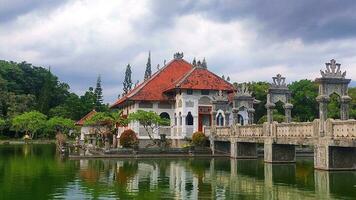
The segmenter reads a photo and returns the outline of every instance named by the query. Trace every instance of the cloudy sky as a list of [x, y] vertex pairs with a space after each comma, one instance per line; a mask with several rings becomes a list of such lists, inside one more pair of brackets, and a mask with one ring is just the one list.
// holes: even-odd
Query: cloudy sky
[[142, 80], [149, 49], [152, 55], [152, 64], [155, 72], [157, 64], [163, 65], [164, 60], [171, 60], [175, 52], [182, 51], [186, 60], [190, 61], [195, 57], [199, 59], [206, 58], [209, 69], [219, 75], [229, 76], [234, 81], [238, 82], [263, 80], [268, 81], [278, 72], [286, 76], [289, 82], [300, 79], [313, 79], [319, 76], [319, 70], [324, 68], [326, 62], [333, 58], [342, 64], [342, 70], [347, 70], [347, 77], [356, 80], [356, 2], [352, 0], [300, 0], [296, 1], [276, 0], [175, 0], [45, 0], [0, 0], [0, 60], [25, 61], [45, 67], [51, 66], [51, 70], [63, 81], [69, 83], [72, 91], [81, 94], [90, 86], [94, 86], [98, 75], [102, 75], [105, 101], [112, 103], [121, 91], [125, 68], [129, 62], [133, 68], [133, 80]]

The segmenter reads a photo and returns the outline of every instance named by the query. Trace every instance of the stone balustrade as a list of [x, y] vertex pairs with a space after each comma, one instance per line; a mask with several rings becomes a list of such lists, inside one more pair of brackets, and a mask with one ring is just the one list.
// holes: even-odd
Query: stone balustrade
[[231, 135], [231, 131], [230, 127], [216, 127], [215, 134], [216, 136], [223, 137], [227, 137], [225, 136], [230, 137]]
[[288, 123], [275, 123], [272, 125], [276, 127], [271, 129], [275, 131], [275, 134], [271, 134], [279, 138], [283, 137], [284, 138], [311, 138], [318, 135], [319, 127], [319, 120], [316, 120], [312, 122], [302, 122], [294, 123], [296, 122]]
[[326, 135], [336, 139], [348, 139], [355, 140], [356, 138], [356, 120], [340, 120], [328, 119], [326, 122]]
[[238, 126], [237, 131], [238, 132], [234, 135], [241, 137], [263, 137], [265, 132], [263, 128], [263, 125], [259, 125], [253, 124], [254, 125]]

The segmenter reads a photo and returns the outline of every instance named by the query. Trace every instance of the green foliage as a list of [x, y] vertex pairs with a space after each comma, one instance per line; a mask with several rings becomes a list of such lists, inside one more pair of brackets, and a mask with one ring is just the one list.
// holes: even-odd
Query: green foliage
[[265, 106], [266, 102], [267, 91], [269, 87], [269, 84], [266, 82], [250, 82], [252, 83], [248, 83], [248, 87], [251, 92], [252, 92], [252, 97], [253, 95], [256, 99], [261, 101], [260, 103], [254, 106], [255, 108], [255, 122], [256, 122], [267, 113]]
[[192, 144], [193, 142], [194, 146], [198, 146], [200, 147], [205, 146], [206, 143], [208, 138], [207, 138], [203, 132], [195, 132], [192, 136]]
[[[11, 118], [22, 113], [31, 111], [32, 110], [37, 110], [51, 117], [58, 116], [75, 120], [79, 120], [83, 116], [97, 106], [99, 111], [104, 111], [108, 109], [108, 106], [102, 103], [102, 95], [101, 80], [98, 80], [99, 86], [96, 87], [96, 92], [91, 86], [83, 96], [79, 96], [73, 93], [69, 92], [70, 87], [65, 83], [60, 82], [56, 76], [52, 74], [50, 70], [41, 67], [37, 67], [25, 62], [20, 63], [4, 61], [0, 61], [0, 117]], [[97, 103], [97, 99], [99, 99], [100, 104]]]
[[0, 130], [3, 130], [4, 129], [6, 125], [6, 121], [4, 119], [0, 118]]
[[137, 137], [135, 132], [133, 130], [129, 129], [127, 130], [126, 130], [122, 133], [121, 134], [119, 140], [121, 145], [125, 148], [129, 148], [134, 147], [138, 145], [139, 141]]
[[132, 84], [131, 73], [132, 75], [132, 73], [130, 64], [128, 64], [126, 68], [125, 74], [125, 78], [123, 84], [123, 94], [126, 94], [131, 90], [133, 82]]
[[116, 128], [118, 125], [125, 126], [127, 125], [127, 120], [122, 117], [122, 112], [120, 111], [115, 111], [111, 112], [98, 112], [94, 114], [91, 118], [85, 121], [84, 125], [93, 126], [96, 133], [97, 134], [103, 138], [107, 137], [112, 134], [116, 134], [117, 128]]
[[[285, 116], [281, 114], [280, 115], [277, 111], [273, 113], [273, 121], [275, 121], [279, 123], [281, 123], [285, 121]], [[267, 122], [267, 115], [262, 116], [260, 119], [259, 119], [257, 123], [260, 124], [264, 124], [262, 123]]]
[[299, 80], [301, 81], [296, 81], [289, 85], [289, 88], [292, 93], [292, 100], [291, 102], [294, 106], [292, 111], [292, 115], [296, 117], [295, 120], [300, 121], [312, 121], [316, 118], [318, 117], [318, 104], [316, 100], [316, 98], [318, 94], [318, 85], [312, 81], [310, 80]]
[[340, 97], [336, 94], [332, 94], [330, 97], [330, 103], [329, 101], [327, 108], [328, 106], [328, 118], [339, 119], [340, 117]]
[[95, 101], [95, 109], [98, 111], [104, 111], [105, 109], [105, 105], [103, 105], [103, 97], [101, 83], [101, 76], [99, 75], [97, 79], [96, 87], [94, 91]]
[[122, 117], [122, 111], [113, 111], [111, 112], [98, 112], [93, 115], [90, 119], [86, 120], [84, 124], [87, 125], [106, 125], [112, 128], [113, 128], [117, 125], [119, 125], [123, 126], [127, 125], [127, 120]]
[[356, 119], [356, 87], [352, 87], [354, 88], [350, 88], [348, 92], [349, 92], [349, 95], [352, 99], [350, 105], [350, 118], [352, 119]]
[[149, 55], [151, 55], [149, 52], [148, 62], [147, 60], [146, 68], [144, 76], [144, 80], [145, 80], [151, 77], [152, 72], [151, 69], [151, 56]]
[[17, 131], [23, 132], [28, 135], [30, 135], [31, 138], [35, 138], [36, 135], [39, 131], [44, 129], [46, 125], [46, 120], [47, 116], [37, 111], [33, 111], [29, 112], [26, 112], [13, 118], [11, 122], [11, 128], [17, 132], [19, 132]]
[[156, 113], [152, 111], [147, 111], [139, 110], [135, 112], [130, 114], [129, 113], [128, 119], [129, 123], [131, 121], [135, 121], [140, 123], [145, 129], [150, 139], [156, 144], [153, 137], [152, 138], [152, 133], [156, 131], [159, 127], [160, 126], [168, 126], [170, 123], [170, 121], [166, 119], [162, 118]]
[[57, 133], [61, 133], [68, 134], [70, 130], [74, 129], [75, 127], [74, 123], [76, 123], [73, 120], [61, 117], [51, 117], [46, 123], [46, 127], [47, 131], [45, 132], [50, 135], [46, 135], [52, 137]]

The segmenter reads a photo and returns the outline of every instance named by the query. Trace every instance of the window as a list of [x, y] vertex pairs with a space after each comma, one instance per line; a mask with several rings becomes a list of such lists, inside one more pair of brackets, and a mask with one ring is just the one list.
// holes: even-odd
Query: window
[[240, 125], [244, 125], [244, 120], [242, 116], [243, 115], [238, 114], [238, 122]]
[[187, 92], [188, 95], [192, 95], [193, 94], [193, 90], [192, 89], [188, 89]]
[[194, 122], [192, 114], [190, 113], [192, 112], [188, 112], [188, 115], [186, 117], [186, 125], [193, 125], [193, 120]]
[[217, 121], [217, 126], [224, 126], [224, 118], [222, 114], [223, 113], [219, 113], [216, 119]]
[[164, 119], [170, 120], [170, 117], [168, 113], [166, 112], [162, 112], [160, 115], [161, 118]]
[[209, 95], [209, 90], [201, 90], [201, 95]]

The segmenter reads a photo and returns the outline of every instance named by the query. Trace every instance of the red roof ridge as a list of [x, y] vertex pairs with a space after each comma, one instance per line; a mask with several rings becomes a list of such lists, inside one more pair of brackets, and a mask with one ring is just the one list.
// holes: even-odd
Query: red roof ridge
[[181, 87], [181, 86], [185, 80], [189, 78], [192, 73], [197, 70], [200, 70], [207, 71], [207, 72], [220, 80], [223, 80], [225, 84], [226, 84], [232, 87], [233, 89], [233, 84], [232, 84], [219, 76], [212, 72], [206, 68], [198, 67], [196, 66], [186, 74], [179, 79], [173, 84], [166, 89], [165, 92], [172, 90], [172, 89]]
[[190, 63], [183, 59], [173, 59], [167, 63], [160, 69], [154, 73], [151, 77], [139, 84], [135, 87], [129, 92], [125, 95], [119, 99], [113, 104], [109, 107], [111, 108], [115, 107], [115, 106], [120, 104], [127, 100], [135, 95], [143, 89], [144, 87], [145, 86], [153, 80], [162, 72], [171, 64], [176, 61], [182, 61], [192, 66], [191, 63]]

